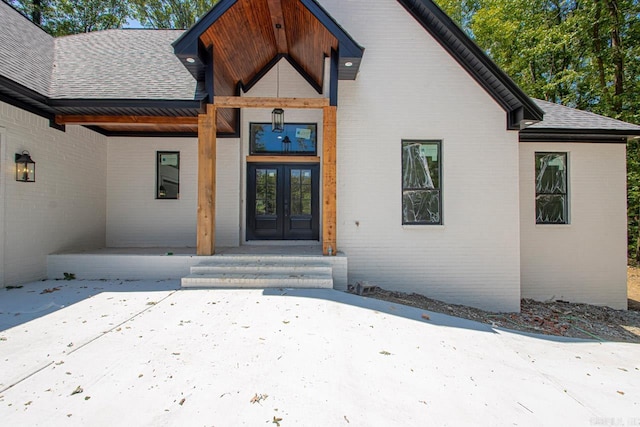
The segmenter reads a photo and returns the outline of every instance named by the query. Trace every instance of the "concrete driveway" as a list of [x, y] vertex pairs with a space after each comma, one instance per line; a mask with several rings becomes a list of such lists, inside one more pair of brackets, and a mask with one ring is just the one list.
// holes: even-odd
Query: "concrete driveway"
[[602, 343], [524, 335], [465, 320], [330, 290], [178, 290], [178, 281], [148, 282], [45, 281], [0, 293], [0, 424], [10, 426], [42, 425], [123, 426], [141, 425], [156, 426], [367, 426], [488, 425], [549, 426], [640, 425], [640, 347], [632, 344]]

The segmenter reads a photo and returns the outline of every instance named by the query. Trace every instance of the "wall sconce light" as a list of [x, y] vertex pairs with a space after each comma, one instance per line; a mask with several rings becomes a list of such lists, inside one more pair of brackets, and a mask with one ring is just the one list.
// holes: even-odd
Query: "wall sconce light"
[[21, 154], [17, 153], [15, 154], [16, 172], [16, 181], [23, 182], [35, 182], [35, 162], [31, 158], [29, 152], [25, 150]]
[[272, 131], [275, 132], [283, 132], [284, 130], [284, 110], [280, 108], [275, 108], [272, 112]]

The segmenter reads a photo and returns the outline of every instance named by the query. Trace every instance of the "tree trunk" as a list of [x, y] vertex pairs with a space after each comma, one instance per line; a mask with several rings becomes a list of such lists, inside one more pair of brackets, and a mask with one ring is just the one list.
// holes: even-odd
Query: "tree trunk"
[[32, 15], [32, 22], [33, 22], [38, 25], [41, 26], [42, 22], [42, 7], [41, 0], [33, 0]]
[[621, 23], [619, 9], [619, 0], [607, 0], [607, 3], [612, 23], [610, 34], [611, 38], [612, 54], [614, 69], [614, 93], [613, 106], [616, 113], [622, 113], [622, 96], [624, 92], [624, 56], [621, 35]]
[[598, 72], [599, 82], [602, 93], [606, 99], [610, 98], [607, 87], [605, 70], [603, 56], [603, 49], [600, 31], [601, 19], [601, 1], [595, 1], [595, 13], [592, 33], [594, 54], [596, 58], [596, 64]]

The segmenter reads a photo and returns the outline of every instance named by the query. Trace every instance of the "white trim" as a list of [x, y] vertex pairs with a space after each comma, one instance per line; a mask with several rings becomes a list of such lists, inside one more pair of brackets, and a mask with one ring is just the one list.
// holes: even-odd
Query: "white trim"
[[6, 182], [10, 178], [9, 169], [10, 171], [9, 164], [6, 160], [7, 158], [7, 143], [6, 130], [4, 127], [0, 127], [0, 287], [6, 286], [5, 279], [5, 273], [6, 269], [5, 260], [5, 248], [6, 244], [5, 227], [5, 208], [6, 190], [5, 192]]

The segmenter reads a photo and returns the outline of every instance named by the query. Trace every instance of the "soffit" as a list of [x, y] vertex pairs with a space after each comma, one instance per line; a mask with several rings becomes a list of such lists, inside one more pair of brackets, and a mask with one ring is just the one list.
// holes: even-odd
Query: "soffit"
[[322, 88], [324, 77], [324, 58], [331, 55], [331, 49], [338, 50], [338, 40], [299, 0], [238, 0], [199, 37], [206, 49], [213, 49], [213, 57], [216, 95], [235, 95], [238, 87], [250, 85], [279, 55], [286, 55], [299, 66], [317, 90]]

